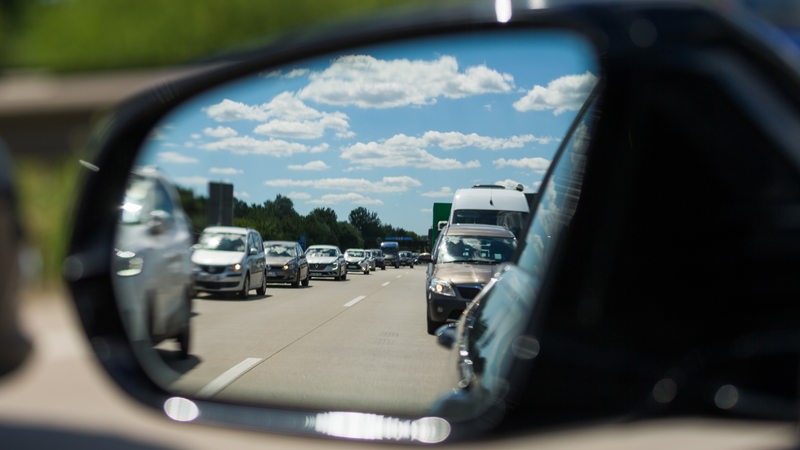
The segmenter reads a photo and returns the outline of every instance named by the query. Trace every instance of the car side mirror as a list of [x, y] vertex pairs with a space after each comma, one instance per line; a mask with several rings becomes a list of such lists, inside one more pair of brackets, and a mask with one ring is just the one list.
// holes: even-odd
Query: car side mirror
[[172, 216], [167, 212], [163, 210], [156, 210], [151, 212], [148, 218], [148, 232], [152, 235], [158, 235], [163, 233], [169, 229], [172, 222]]
[[[375, 242], [395, 231], [381, 224], [412, 222], [420, 237], [431, 224], [430, 214], [408, 214], [429, 209], [433, 199], [455, 186], [472, 184], [477, 173], [486, 180], [525, 178], [533, 187], [542, 174], [533, 175], [525, 162], [498, 153], [507, 150], [520, 158], [534, 147], [541, 154], [553, 155], [584, 102], [591, 96], [599, 73], [597, 52], [590, 36], [537, 13], [520, 10], [518, 26], [506, 27], [491, 8], [477, 17], [459, 10], [443, 24], [441, 15], [413, 15], [382, 27], [368, 26], [291, 42], [224, 62], [194, 76], [137, 97], [122, 105], [94, 141], [97, 171], [85, 173], [66, 264], [69, 284], [88, 337], [100, 359], [119, 384], [147, 405], [155, 405], [175, 420], [247, 424], [286, 433], [423, 443], [462, 439], [477, 432], [468, 421], [480, 421], [480, 409], [472, 416], [443, 417], [430, 412], [437, 399], [449, 392], [450, 366], [428, 363], [439, 383], [428, 383], [430, 375], [405, 364], [380, 382], [392, 387], [364, 392], [366, 366], [375, 367], [369, 342], [386, 342], [414, 349], [414, 357], [426, 361], [447, 357], [428, 335], [395, 344], [393, 340], [407, 336], [377, 318], [373, 295], [355, 297], [326, 288], [272, 291], [270, 301], [225, 302], [225, 308], [238, 315], [215, 321], [215, 302], [202, 287], [209, 280], [193, 279], [195, 290], [163, 289], [164, 295], [191, 308], [175, 308], [192, 326], [156, 343], [131, 337], [134, 326], [149, 332], [150, 305], [158, 305], [143, 280], [121, 280], [109, 270], [118, 226], [116, 211], [132, 168], [158, 166], [179, 192], [192, 232], [214, 219], [226, 224], [249, 223], [267, 237], [282, 229], [295, 240], [313, 243]], [[225, 271], [239, 261], [213, 262], [206, 250], [197, 249], [189, 262], [209, 270], [208, 276], [230, 284], [230, 292], [264, 291], [269, 274], [238, 271], [249, 276], [224, 281]], [[423, 295], [423, 274], [397, 273], [402, 282], [385, 282], [402, 304], [418, 305]], [[371, 234], [342, 219], [358, 203], [380, 208], [381, 221], [371, 220]], [[351, 340], [353, 315], [369, 313], [360, 319], [379, 322], [346, 347], [326, 333], [334, 325]], [[550, 84], [566, 86], [566, 105], [539, 105], [525, 97]], [[140, 266], [162, 276], [172, 252], [184, 255], [175, 247], [144, 255]], [[253, 322], [253, 308], [276, 308], [270, 326]], [[242, 326], [254, 326], [260, 337], [243, 346]], [[354, 425], [363, 420], [379, 422], [380, 436]], [[397, 353], [389, 352], [381, 367], [398, 367]], [[281, 345], [278, 329], [294, 330], [293, 338]], [[273, 209], [280, 220], [270, 224], [259, 215]], [[229, 339], [214, 339], [226, 328], [238, 331]], [[537, 115], [547, 127], [534, 130], [529, 126]], [[317, 371], [337, 367], [336, 377], [320, 376]], [[276, 199], [257, 198], [252, 207], [241, 199], [257, 195]], [[223, 186], [212, 180], [221, 174], [231, 179]], [[252, 215], [229, 217], [247, 207]], [[194, 342], [187, 356], [183, 342]], [[334, 263], [344, 264], [340, 251]], [[310, 368], [297, 365], [312, 360]], [[320, 315], [309, 321], [308, 312]]]
[[431, 254], [427, 253], [424, 253], [419, 255], [418, 260], [419, 263], [431, 263], [432, 261]]

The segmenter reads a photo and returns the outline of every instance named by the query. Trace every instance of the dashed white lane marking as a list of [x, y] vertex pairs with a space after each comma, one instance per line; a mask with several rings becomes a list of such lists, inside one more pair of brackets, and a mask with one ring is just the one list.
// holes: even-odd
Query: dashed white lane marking
[[387, 281], [388, 282], [384, 282], [382, 285], [382, 287], [385, 287], [389, 285], [391, 283]]
[[263, 358], [247, 358], [222, 374], [207, 384], [198, 392], [198, 396], [203, 397], [210, 397], [216, 394], [229, 385], [238, 378], [251, 369], [262, 362]]
[[348, 308], [356, 304], [365, 298], [367, 297], [363, 295], [361, 296], [356, 297], [343, 305], [346, 308]]

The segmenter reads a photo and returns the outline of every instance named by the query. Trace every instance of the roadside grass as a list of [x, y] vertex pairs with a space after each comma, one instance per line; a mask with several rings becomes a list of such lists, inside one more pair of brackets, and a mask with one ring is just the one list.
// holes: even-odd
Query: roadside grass
[[41, 288], [55, 287], [61, 284], [61, 267], [66, 251], [71, 211], [77, 186], [77, 179], [79, 168], [75, 158], [67, 157], [46, 160], [18, 155], [15, 160], [16, 178], [18, 190], [19, 212], [24, 229], [25, 238], [30, 248], [23, 269], [27, 284]]
[[50, 0], [23, 2], [24, 8], [12, 17], [13, 32], [0, 34], [7, 39], [4, 66], [13, 69], [42, 68], [57, 72], [65, 72], [160, 66], [189, 61], [242, 46], [265, 42], [272, 36], [290, 29], [300, 30], [341, 17], [357, 15], [374, 8], [419, 3], [424, 0], [274, 0], [134, 0]]

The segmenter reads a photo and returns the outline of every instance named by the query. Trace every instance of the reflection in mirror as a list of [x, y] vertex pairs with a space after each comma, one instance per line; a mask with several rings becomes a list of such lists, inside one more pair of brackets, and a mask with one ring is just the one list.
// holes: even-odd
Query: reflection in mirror
[[[456, 189], [482, 184], [523, 187], [525, 194], [534, 194], [561, 140], [596, 81], [597, 67], [592, 49], [582, 40], [568, 33], [504, 30], [500, 33], [485, 32], [423, 39], [355, 49], [264, 71], [210, 90], [185, 103], [164, 118], [141, 150], [121, 211], [114, 273], [120, 311], [146, 371], [158, 385], [181, 396], [325, 410], [358, 411], [421, 417], [438, 398], [456, 388], [459, 379], [453, 358], [426, 331], [426, 267], [432, 247], [428, 234], [439, 226], [432, 213], [434, 204], [451, 202]], [[315, 271], [326, 269], [309, 264], [310, 283], [269, 283], [263, 292], [261, 281], [306, 264], [302, 257], [264, 263], [231, 250], [218, 250], [215, 265], [191, 262], [203, 229], [212, 226], [233, 227], [264, 260], [264, 241], [286, 241], [303, 247], [322, 244], [370, 250], [370, 271], [352, 268], [342, 277], [314, 278]], [[385, 265], [381, 242], [398, 241], [400, 250], [422, 255], [423, 264]], [[211, 281], [227, 285], [232, 293], [204, 291]]]

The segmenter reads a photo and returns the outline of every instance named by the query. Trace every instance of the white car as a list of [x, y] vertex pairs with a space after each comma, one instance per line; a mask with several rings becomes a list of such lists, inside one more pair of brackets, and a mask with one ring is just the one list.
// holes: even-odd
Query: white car
[[370, 268], [369, 255], [366, 250], [358, 248], [346, 249], [344, 256], [346, 263], [346, 267], [348, 271], [359, 271], [366, 275], [370, 274]]
[[177, 191], [161, 172], [156, 169], [147, 167], [132, 170], [121, 206], [114, 251], [114, 287], [118, 297], [121, 316], [132, 341], [150, 347], [164, 340], [173, 338], [178, 341], [181, 358], [189, 355], [190, 325], [192, 302], [191, 227], [181, 205]]
[[309, 265], [309, 271], [310, 277], [320, 278], [321, 277], [331, 277], [336, 280], [346, 280], [347, 274], [347, 268], [344, 256], [339, 247], [332, 245], [312, 245], [306, 249], [305, 255]]
[[194, 248], [192, 257], [195, 273], [195, 290], [213, 293], [236, 293], [242, 298], [247, 298], [254, 285], [258, 295], [264, 295], [266, 291], [266, 258], [262, 239], [260, 233], [253, 229], [238, 227], [216, 226], [205, 228]]

